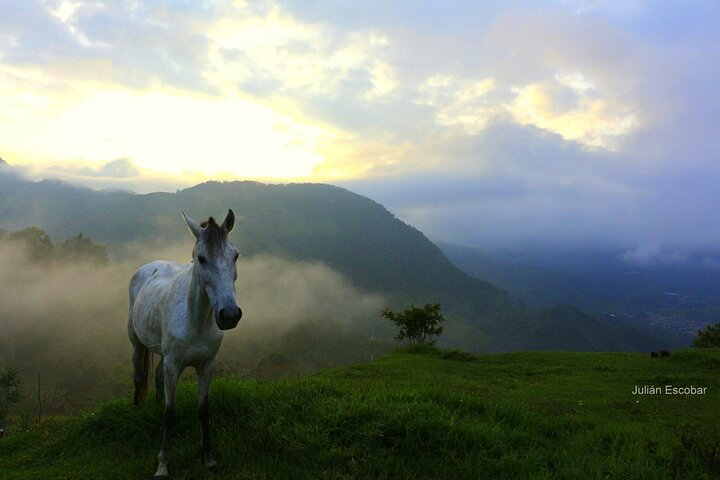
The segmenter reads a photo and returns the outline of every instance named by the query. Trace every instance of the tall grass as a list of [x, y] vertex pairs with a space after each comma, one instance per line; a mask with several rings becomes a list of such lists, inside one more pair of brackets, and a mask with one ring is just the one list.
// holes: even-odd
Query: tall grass
[[[221, 467], [209, 474], [198, 461], [199, 427], [196, 418], [195, 384], [182, 383], [178, 397], [178, 419], [170, 470], [175, 479], [216, 478], [231, 479], [374, 478], [382, 479], [487, 478], [573, 479], [717, 478], [720, 474], [720, 430], [716, 419], [720, 373], [704, 360], [720, 358], [720, 352], [679, 354], [666, 360], [630, 354], [532, 353], [480, 356], [425, 350], [419, 354], [410, 348], [374, 363], [328, 370], [308, 378], [274, 381], [243, 380], [233, 377], [219, 378], [211, 388], [213, 440]], [[134, 408], [127, 396], [103, 404], [75, 419], [46, 424], [43, 429], [12, 435], [0, 441], [0, 477], [10, 479], [59, 478], [150, 478], [161, 437], [161, 406], [151, 400]], [[708, 386], [708, 395], [682, 398], [631, 396], [632, 382], [661, 376]]]

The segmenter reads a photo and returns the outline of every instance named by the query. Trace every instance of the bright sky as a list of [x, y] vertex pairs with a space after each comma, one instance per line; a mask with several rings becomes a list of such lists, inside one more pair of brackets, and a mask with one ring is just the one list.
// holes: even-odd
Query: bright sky
[[54, 177], [99, 188], [129, 188], [138, 191], [171, 190], [211, 178], [320, 181], [343, 185], [374, 198], [435, 238], [469, 244], [502, 246], [526, 242], [572, 243], [597, 242], [671, 256], [677, 248], [705, 248], [720, 241], [720, 227], [709, 226], [710, 215], [716, 215], [720, 118], [720, 50], [720, 4], [716, 1], [670, 2], [615, 1], [401, 2], [384, 1], [155, 1], [25, 0], [0, 2], [0, 156], [30, 178]]

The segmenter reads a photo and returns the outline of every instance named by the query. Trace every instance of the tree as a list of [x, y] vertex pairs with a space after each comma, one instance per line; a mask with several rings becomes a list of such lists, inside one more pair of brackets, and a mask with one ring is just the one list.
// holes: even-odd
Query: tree
[[19, 375], [17, 369], [11, 368], [0, 374], [0, 425], [5, 423], [9, 410], [10, 404], [19, 402], [21, 397], [19, 388], [20, 384]]
[[52, 258], [53, 248], [52, 241], [45, 231], [37, 227], [30, 227], [20, 231], [10, 233], [7, 237], [8, 241], [24, 244], [28, 250], [28, 254], [32, 260], [39, 261], [44, 261]]
[[89, 238], [80, 233], [78, 236], [67, 239], [56, 246], [56, 256], [59, 260], [71, 262], [90, 262], [102, 264], [106, 264], [108, 260], [108, 256], [106, 247], [95, 243]]
[[400, 328], [399, 332], [394, 339], [400, 341], [407, 338], [411, 344], [427, 344], [432, 345], [436, 342], [436, 337], [442, 333], [443, 328], [440, 324], [445, 320], [441, 313], [441, 308], [440, 304], [427, 304], [423, 307], [418, 307], [411, 305], [405, 309], [402, 313], [396, 313], [387, 308], [381, 313], [381, 317], [391, 321]]
[[720, 323], [713, 325], [709, 325], [699, 331], [697, 337], [693, 341], [693, 346], [700, 348], [716, 348], [720, 347]]

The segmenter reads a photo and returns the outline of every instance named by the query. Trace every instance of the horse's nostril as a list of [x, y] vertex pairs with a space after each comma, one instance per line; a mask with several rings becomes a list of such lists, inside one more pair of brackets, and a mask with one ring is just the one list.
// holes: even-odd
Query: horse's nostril
[[221, 308], [218, 312], [216, 321], [218, 327], [222, 330], [228, 330], [236, 327], [240, 319], [242, 312], [240, 308], [236, 307], [232, 307], [228, 308]]
[[220, 319], [227, 320], [232, 320], [237, 319], [239, 320], [242, 316], [242, 310], [238, 307], [234, 316], [232, 312], [232, 309], [228, 308], [221, 308], [218, 315]]

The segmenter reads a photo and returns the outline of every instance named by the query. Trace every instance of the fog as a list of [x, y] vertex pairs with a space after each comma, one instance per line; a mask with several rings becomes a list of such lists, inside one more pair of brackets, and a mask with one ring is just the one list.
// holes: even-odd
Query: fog
[[[190, 260], [191, 244], [190, 240], [186, 244], [162, 248], [130, 248], [117, 260], [106, 265], [72, 264], [53, 262], [42, 264], [33, 260], [21, 246], [0, 242], [0, 369], [15, 367], [21, 372], [26, 400], [19, 408], [35, 410], [37, 376], [39, 372], [46, 412], [73, 411], [112, 395], [123, 394], [131, 391], [130, 343], [127, 336], [128, 282], [135, 269], [149, 260], [164, 259], [186, 262]], [[369, 359], [368, 339], [377, 329], [380, 311], [387, 305], [381, 296], [360, 292], [341, 275], [324, 265], [263, 256], [240, 259], [238, 263], [237, 298], [245, 313], [237, 328], [227, 332], [218, 359], [219, 370], [251, 376], [282, 373], [301, 374], [332, 365]]]

